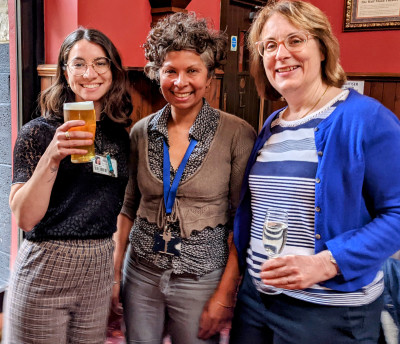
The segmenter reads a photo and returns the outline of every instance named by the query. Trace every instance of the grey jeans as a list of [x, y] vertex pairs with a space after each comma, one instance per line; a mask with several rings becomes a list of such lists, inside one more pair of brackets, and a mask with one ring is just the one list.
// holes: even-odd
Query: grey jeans
[[126, 338], [128, 344], [137, 343], [160, 344], [166, 331], [170, 336], [173, 344], [210, 344], [219, 343], [219, 335], [205, 341], [197, 338], [200, 317], [204, 306], [215, 290], [220, 280], [223, 269], [219, 269], [200, 277], [187, 275], [181, 276], [173, 274], [171, 270], [163, 270], [152, 267], [128, 253], [125, 265], [122, 292], [122, 299], [124, 311], [124, 317], [126, 328]]

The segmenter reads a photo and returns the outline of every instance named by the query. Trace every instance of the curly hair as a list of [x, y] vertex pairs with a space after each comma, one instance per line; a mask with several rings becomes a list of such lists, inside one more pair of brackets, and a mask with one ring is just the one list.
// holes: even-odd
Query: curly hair
[[207, 67], [209, 77], [213, 76], [216, 68], [225, 63], [226, 59], [227, 37], [225, 33], [208, 27], [208, 21], [204, 18], [197, 18], [194, 12], [185, 13], [179, 12], [168, 16], [157, 22], [157, 24], [151, 29], [143, 46], [145, 50], [145, 56], [148, 61], [144, 69], [145, 73], [150, 79], [159, 82], [159, 72], [165, 59], [167, 53], [172, 51], [191, 50], [198, 53]]
[[42, 115], [48, 118], [63, 119], [63, 104], [66, 102], [75, 102], [75, 94], [68, 86], [64, 73], [70, 51], [77, 41], [84, 40], [100, 45], [111, 60], [112, 84], [110, 88], [103, 98], [103, 108], [101, 114], [104, 114], [114, 122], [129, 126], [132, 121], [129, 117], [133, 108], [130, 95], [126, 86], [126, 73], [122, 66], [121, 58], [116, 48], [109, 38], [101, 32], [95, 29], [89, 29], [80, 27], [67, 36], [61, 46], [58, 58], [56, 76], [54, 84], [42, 92], [40, 96], [39, 103]]
[[265, 24], [273, 14], [277, 13], [283, 16], [293, 25], [310, 33], [318, 39], [321, 52], [325, 57], [321, 64], [322, 79], [327, 85], [341, 87], [346, 80], [346, 75], [339, 61], [340, 53], [340, 49], [338, 41], [334, 35], [327, 17], [320, 9], [309, 3], [304, 1], [283, 0], [270, 3], [259, 11], [255, 20], [250, 29], [247, 43], [250, 54], [250, 71], [255, 81], [258, 93], [260, 97], [272, 100], [278, 100], [281, 96], [278, 91], [273, 88], [266, 75], [263, 64], [263, 59], [257, 51], [256, 42], [260, 40], [260, 37]]

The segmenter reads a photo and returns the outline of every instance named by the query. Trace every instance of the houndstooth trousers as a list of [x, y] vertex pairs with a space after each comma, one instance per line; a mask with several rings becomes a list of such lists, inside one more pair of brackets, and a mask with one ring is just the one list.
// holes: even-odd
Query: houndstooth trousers
[[113, 275], [113, 254], [114, 244], [111, 238], [101, 239], [33, 242], [26, 240], [21, 245], [13, 271], [6, 297], [3, 344], [64, 344], [69, 343], [104, 344], [111, 294]]

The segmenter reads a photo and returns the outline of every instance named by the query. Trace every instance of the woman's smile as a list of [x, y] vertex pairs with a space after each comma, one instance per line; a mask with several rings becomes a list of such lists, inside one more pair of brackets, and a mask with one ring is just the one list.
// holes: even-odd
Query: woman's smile
[[209, 85], [211, 80], [208, 75], [208, 70], [200, 55], [195, 52], [188, 50], [182, 50], [180, 51], [172, 51], [167, 53], [162, 67], [160, 71], [160, 88], [166, 100], [171, 106], [174, 112], [177, 111], [183, 112], [183, 114], [193, 113], [197, 114], [201, 109], [207, 86]]
[[[325, 59], [319, 48], [318, 40], [310, 39], [307, 45], [300, 51], [289, 51], [284, 44], [280, 44], [276, 51], [276, 55], [264, 55], [263, 60], [266, 76], [271, 84], [282, 96], [286, 97], [289, 93], [300, 90], [304, 91], [312, 89], [314, 84], [321, 81], [321, 61]], [[269, 38], [277, 41], [281, 41], [301, 30], [289, 22], [286, 18], [279, 14], [273, 14], [265, 24], [260, 38], [263, 39]]]

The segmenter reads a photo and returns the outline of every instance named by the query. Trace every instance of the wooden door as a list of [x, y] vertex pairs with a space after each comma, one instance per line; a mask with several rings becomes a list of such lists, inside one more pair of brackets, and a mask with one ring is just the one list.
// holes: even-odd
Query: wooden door
[[[264, 108], [260, 115], [260, 98], [258, 97], [254, 82], [250, 76], [249, 69], [249, 53], [246, 44], [248, 30], [251, 24], [252, 19], [260, 6], [265, 5], [268, 1], [248, 0], [221, 0], [221, 30], [225, 30], [229, 38], [228, 58], [224, 70], [223, 85], [221, 99], [221, 108], [225, 111], [234, 114], [250, 123], [257, 131], [264, 117], [263, 113], [269, 110]], [[236, 40], [236, 51], [233, 44], [231, 43], [233, 38]]]

